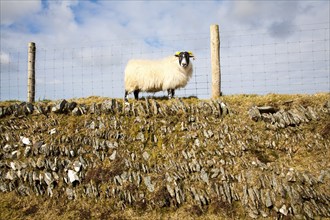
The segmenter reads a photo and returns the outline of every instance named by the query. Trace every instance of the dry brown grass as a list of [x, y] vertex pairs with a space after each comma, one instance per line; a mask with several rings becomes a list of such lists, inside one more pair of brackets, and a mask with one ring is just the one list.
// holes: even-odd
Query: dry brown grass
[[[214, 202], [209, 207], [203, 207], [186, 203], [178, 208], [167, 204], [168, 193], [163, 186], [156, 189], [155, 197], [162, 202], [154, 209], [142, 202], [137, 202], [135, 207], [129, 207], [122, 211], [116, 209], [111, 200], [102, 198], [95, 199], [87, 198], [79, 198], [73, 201], [69, 201], [61, 194], [56, 199], [43, 196], [32, 196], [20, 197], [14, 192], [0, 194], [0, 219], [46, 219], [50, 220], [61, 219], [235, 219], [241, 219], [245, 216], [239, 203], [229, 204], [220, 201]], [[234, 114], [220, 120], [237, 128], [237, 137], [244, 136], [244, 132], [248, 133], [243, 126], [249, 127], [260, 136], [267, 140], [272, 140], [274, 132], [265, 129], [265, 123], [256, 123], [249, 119], [247, 111], [252, 105], [263, 106], [268, 105], [282, 109], [287, 109], [293, 105], [297, 105], [317, 107], [323, 105], [330, 97], [330, 93], [322, 93], [313, 95], [287, 95], [269, 94], [264, 96], [250, 95], [241, 95], [225, 96], [218, 98], [228, 105]], [[295, 154], [290, 158], [285, 149], [276, 151], [262, 146], [252, 146], [246, 153], [246, 159], [257, 159], [265, 164], [275, 161], [288, 167], [292, 167], [298, 171], [308, 170], [316, 175], [320, 172], [319, 167], [329, 167], [330, 151], [326, 150], [313, 151], [303, 150], [282, 139], [277, 145], [290, 147], [296, 150]], [[176, 148], [170, 150], [177, 151], [180, 156], [185, 144], [180, 144], [181, 138], [185, 131], [178, 131], [174, 137], [161, 139], [158, 135], [158, 144], [151, 144], [151, 133], [144, 132], [146, 141], [144, 150], [151, 154], [148, 162], [150, 167], [154, 164], [162, 163], [169, 148], [163, 148], [162, 143], [168, 146], [170, 141], [176, 144]], [[121, 173], [122, 161], [118, 158], [111, 164], [103, 164], [90, 170], [86, 174], [86, 182], [93, 180], [95, 184], [106, 183], [108, 179]], [[306, 131], [306, 139], [313, 139], [315, 133], [319, 133], [324, 138], [330, 139], [330, 116], [320, 119], [329, 123], [320, 123], [316, 121], [299, 126], [300, 131]], [[66, 129], [66, 134], [74, 134], [74, 129], [79, 123], [81, 127], [93, 116], [85, 115], [79, 117], [58, 115], [52, 119], [54, 124], [57, 124]], [[81, 104], [91, 105], [93, 103], [101, 103], [109, 98], [102, 97], [90, 97], [79, 99], [73, 99], [67, 101], [75, 101]], [[196, 103], [200, 100], [193, 98], [182, 99], [187, 104]], [[157, 101], [170, 105], [177, 100], [156, 99]], [[134, 138], [141, 127], [136, 127], [130, 131], [130, 135]], [[179, 116], [168, 119], [169, 123], [178, 124]], [[1, 102], [0, 106], [9, 106], [17, 101], [11, 102]], [[238, 166], [232, 171], [239, 173], [242, 167]], [[126, 123], [130, 124], [134, 123], [134, 119], [127, 119]], [[42, 120], [38, 122], [31, 118], [42, 127]], [[210, 150], [216, 146], [209, 146]], [[132, 186], [127, 184], [127, 189]]]

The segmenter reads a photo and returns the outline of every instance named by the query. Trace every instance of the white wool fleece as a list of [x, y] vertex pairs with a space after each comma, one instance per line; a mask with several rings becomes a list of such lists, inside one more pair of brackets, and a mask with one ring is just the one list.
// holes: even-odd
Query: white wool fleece
[[170, 56], [161, 60], [130, 60], [127, 65], [125, 71], [125, 90], [129, 93], [133, 92], [134, 90], [138, 90], [146, 92], [153, 92], [164, 91], [164, 90], [181, 88], [185, 86], [192, 75], [193, 67], [192, 69], [192, 64], [190, 61], [188, 66], [184, 68], [179, 65], [179, 61], [177, 57], [174, 56]]

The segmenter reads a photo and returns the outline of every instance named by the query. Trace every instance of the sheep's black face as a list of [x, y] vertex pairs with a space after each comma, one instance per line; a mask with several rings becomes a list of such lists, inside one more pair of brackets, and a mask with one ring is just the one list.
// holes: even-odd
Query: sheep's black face
[[179, 58], [179, 65], [185, 68], [186, 67], [189, 65], [190, 59], [188, 58], [193, 57], [189, 52], [179, 52], [181, 53], [176, 53], [175, 56]]

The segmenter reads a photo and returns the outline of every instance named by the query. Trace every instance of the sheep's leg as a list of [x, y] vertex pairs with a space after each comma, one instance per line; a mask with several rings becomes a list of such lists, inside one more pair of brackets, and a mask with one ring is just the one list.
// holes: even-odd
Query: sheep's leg
[[126, 91], [125, 89], [125, 93], [124, 100], [126, 102], [128, 102], [128, 97], [127, 99], [128, 93], [127, 89]]
[[141, 90], [134, 90], [134, 93], [133, 91], [135, 99], [138, 100], [138, 95], [140, 91]]
[[175, 91], [174, 89], [168, 89], [168, 98], [170, 99], [174, 97]]

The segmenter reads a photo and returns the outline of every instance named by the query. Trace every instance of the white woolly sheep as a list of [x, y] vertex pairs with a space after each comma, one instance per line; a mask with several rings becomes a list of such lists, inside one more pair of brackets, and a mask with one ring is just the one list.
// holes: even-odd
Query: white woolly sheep
[[124, 100], [128, 102], [127, 95], [133, 92], [136, 100], [138, 100], [138, 95], [140, 91], [145, 92], [154, 92], [163, 91], [167, 90], [169, 99], [173, 97], [176, 89], [181, 88], [185, 86], [192, 75], [193, 69], [192, 64], [189, 58], [194, 57], [192, 52], [176, 52], [174, 56], [170, 56], [165, 58], [161, 60], [130, 60], [127, 65], [125, 71], [125, 96]]

